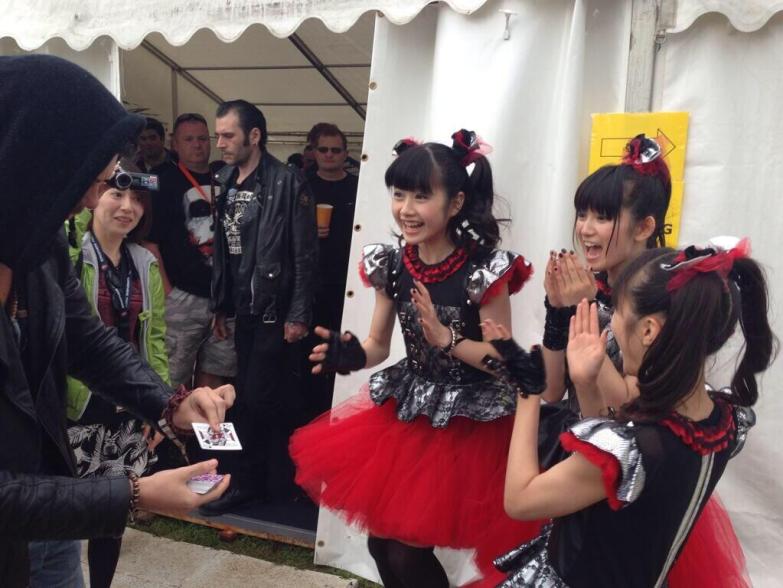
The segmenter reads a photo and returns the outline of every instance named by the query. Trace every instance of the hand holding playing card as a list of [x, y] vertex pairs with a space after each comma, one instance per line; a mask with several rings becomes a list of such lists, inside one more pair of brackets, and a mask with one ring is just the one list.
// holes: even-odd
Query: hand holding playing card
[[205, 423], [193, 423], [192, 426], [199, 444], [202, 449], [209, 450], [241, 450], [242, 447], [233, 424], [231, 423], [220, 423], [219, 427], [215, 429]]
[[138, 508], [155, 512], [184, 513], [199, 507], [220, 497], [230, 485], [230, 475], [225, 475], [220, 482], [204, 494], [195, 493], [188, 484], [191, 479], [204, 475], [216, 475], [218, 460], [209, 460], [194, 465], [170, 470], [164, 470], [150, 476], [139, 478], [139, 492]]
[[233, 385], [227, 384], [214, 389], [206, 387], [195, 388], [177, 408], [172, 417], [173, 423], [179, 429], [189, 429], [192, 423], [208, 423], [214, 430], [218, 430], [220, 425], [225, 419], [226, 410], [233, 405], [235, 398], [235, 391]]

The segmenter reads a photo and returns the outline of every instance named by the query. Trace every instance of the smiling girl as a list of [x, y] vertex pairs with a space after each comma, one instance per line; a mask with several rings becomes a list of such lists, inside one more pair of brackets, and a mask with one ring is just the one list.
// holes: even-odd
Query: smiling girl
[[[145, 191], [121, 190], [109, 187], [100, 195], [82, 242], [80, 261], [80, 278], [88, 299], [103, 322], [116, 328], [119, 336], [131, 343], [164, 381], [169, 382], [168, 360], [165, 348], [164, 299], [162, 282], [155, 257], [138, 244], [148, 230], [150, 215], [150, 193]], [[144, 474], [150, 459], [147, 430], [143, 430], [141, 421], [92, 393], [83, 383], [69, 377], [67, 411], [71, 425], [67, 432], [75, 453], [77, 473], [80, 477], [112, 475]], [[90, 539], [88, 546], [90, 585], [97, 587], [110, 586], [119, 555], [121, 538]]]
[[645, 250], [665, 245], [665, 218], [671, 195], [671, 179], [660, 146], [652, 139], [639, 135], [629, 142], [622, 164], [604, 166], [586, 178], [578, 188], [574, 200], [576, 213], [574, 235], [583, 252], [587, 267], [583, 267], [571, 251], [550, 255], [545, 281], [547, 311], [543, 344], [547, 375], [547, 388], [542, 398], [548, 402], [559, 402], [568, 391], [568, 406], [576, 412], [590, 417], [605, 413], [608, 407], [617, 408], [633, 394], [634, 380], [622, 378], [622, 358], [615, 342], [610, 335], [605, 364], [602, 368], [600, 393], [585, 398], [568, 385], [565, 355], [570, 317], [575, 313], [575, 305], [583, 298], [597, 301], [601, 326], [609, 324], [612, 312], [611, 294], [612, 286], [623, 267]]
[[[541, 473], [537, 457], [539, 413], [538, 397], [523, 397], [518, 403], [505, 488], [505, 507], [510, 516], [523, 520], [554, 517], [554, 523], [540, 537], [506, 554], [496, 563], [510, 575], [501, 588], [542, 587], [643, 588], [665, 586], [733, 587], [745, 585], [743, 577], [720, 565], [733, 556], [729, 539], [718, 534], [703, 537], [701, 568], [681, 568], [681, 581], [673, 582], [670, 572], [731, 457], [739, 452], [756, 417], [751, 409], [758, 397], [756, 375], [766, 370], [774, 355], [775, 340], [768, 323], [768, 300], [764, 276], [756, 263], [747, 257], [746, 241], [727, 251], [715, 246], [674, 251], [666, 249], [645, 252], [630, 263], [615, 284], [616, 309], [611, 323], [627, 372], [638, 379], [639, 396], [624, 405], [616, 418], [589, 418], [578, 423], [559, 438], [570, 457]], [[607, 331], [600, 331], [597, 306], [583, 299], [570, 323], [567, 353], [571, 378], [578, 391], [592, 395], [600, 385], [600, 373], [605, 360]], [[727, 342], [739, 324], [746, 343], [730, 387], [718, 393], [705, 385], [706, 362]], [[504, 328], [490, 322], [485, 328], [485, 339], [510, 339]]]
[[[313, 499], [369, 532], [368, 546], [386, 587], [445, 588], [449, 582], [431, 547], [476, 548], [478, 565], [488, 586], [499, 580], [490, 563], [500, 545], [515, 545], [514, 536], [534, 536], [539, 525], [513, 522], [502, 510], [502, 487], [515, 403], [515, 389], [487, 374], [481, 358], [498, 355], [493, 346], [481, 339], [480, 321], [489, 318], [509, 324], [511, 319], [510, 296], [520, 290], [533, 269], [520, 255], [497, 248], [500, 228], [492, 213], [494, 195], [491, 169], [483, 154], [487, 148], [472, 131], [455, 132], [453, 147], [435, 143], [419, 145], [403, 141], [396, 147], [399, 156], [386, 171], [393, 218], [400, 231], [401, 246], [366, 245], [359, 269], [367, 286], [375, 288], [375, 306], [368, 338], [361, 342], [349, 331], [341, 335], [318, 327], [315, 331], [327, 341], [313, 349], [314, 374], [333, 369], [342, 373], [375, 366], [387, 359], [396, 315], [400, 320], [407, 357], [370, 377], [369, 385], [359, 395], [296, 432], [291, 441], [291, 453], [298, 467], [297, 481]], [[543, 365], [525, 357], [532, 388], [543, 388]], [[465, 168], [474, 165], [470, 176]]]

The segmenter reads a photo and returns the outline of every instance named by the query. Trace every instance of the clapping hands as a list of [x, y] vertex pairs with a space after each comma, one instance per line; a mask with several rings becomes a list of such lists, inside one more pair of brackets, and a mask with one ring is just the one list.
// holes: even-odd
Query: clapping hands
[[559, 308], [574, 306], [584, 298], [594, 301], [597, 291], [597, 286], [593, 273], [589, 268], [582, 266], [574, 252], [567, 252], [563, 250], [559, 252], [551, 251], [546, 270], [544, 285], [549, 302], [552, 307]]
[[584, 298], [578, 305], [576, 313], [571, 319], [569, 331], [569, 339], [566, 353], [568, 364], [569, 374], [573, 382], [578, 385], [588, 385], [595, 382], [606, 357], [606, 345], [608, 330], [600, 331], [596, 303], [591, 304]]

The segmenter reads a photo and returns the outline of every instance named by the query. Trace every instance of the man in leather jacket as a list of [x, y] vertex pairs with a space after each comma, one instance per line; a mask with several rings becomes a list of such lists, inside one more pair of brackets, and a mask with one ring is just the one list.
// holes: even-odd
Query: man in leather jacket
[[221, 189], [217, 197], [212, 292], [212, 302], [216, 314], [215, 335], [227, 337], [223, 318], [233, 314], [236, 318], [234, 337], [237, 354], [237, 404], [232, 415], [244, 452], [222, 462], [233, 475], [232, 487], [221, 499], [203, 508], [204, 514], [219, 514], [250, 500], [259, 498], [278, 503], [291, 498], [294, 492], [293, 467], [287, 449], [293, 421], [291, 400], [296, 391], [284, 385], [289, 377], [288, 359], [292, 353], [286, 346], [298, 342], [307, 334], [311, 319], [312, 290], [317, 258], [317, 235], [314, 200], [306, 183], [299, 173], [276, 159], [264, 149], [267, 137], [266, 120], [259, 109], [243, 100], [234, 100], [218, 106], [216, 124], [217, 144], [227, 165], [215, 177]]
[[[188, 427], [194, 420], [218, 423], [233, 400], [233, 390], [213, 391], [206, 388], [172, 398], [172, 391], [133, 350], [93, 314], [71, 264], [62, 227], [69, 214], [81, 207], [96, 204], [99, 185], [112, 175], [118, 152], [140, 131], [144, 119], [128, 113], [96, 79], [77, 66], [52, 56], [0, 57], [0, 269], [0, 429], [4, 437], [0, 449], [0, 583], [5, 587], [29, 586], [28, 540], [67, 540], [121, 535], [131, 507], [190, 509], [203, 503], [185, 484], [189, 477], [215, 469], [214, 461], [135, 480], [122, 476], [75, 479], [74, 460], [66, 432], [65, 406], [66, 374], [80, 378], [95, 392], [125, 406], [140, 417], [167, 429]], [[73, 559], [65, 559], [58, 570], [67, 575]]]

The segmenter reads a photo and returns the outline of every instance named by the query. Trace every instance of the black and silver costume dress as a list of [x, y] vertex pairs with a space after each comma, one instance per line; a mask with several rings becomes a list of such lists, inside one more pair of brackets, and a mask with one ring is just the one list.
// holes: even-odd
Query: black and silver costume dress
[[[696, 423], [676, 414], [657, 422], [620, 423], [606, 418], [591, 418], [580, 422], [561, 438], [566, 450], [578, 452], [602, 469], [608, 499], [575, 513], [554, 520], [539, 537], [498, 558], [495, 565], [509, 575], [499, 588], [560, 588], [601, 587], [644, 588], [681, 585], [672, 581], [669, 575], [691, 531], [730, 459], [742, 449], [748, 430], [756, 422], [752, 409], [731, 405], [723, 394], [713, 393], [715, 406], [709, 418]], [[726, 549], [724, 538], [712, 536], [707, 543], [699, 546], [707, 557]], [[698, 570], [678, 569], [678, 575], [694, 583]], [[733, 576], [723, 576], [724, 586], [737, 586]], [[730, 569], [721, 573], [734, 574]]]

